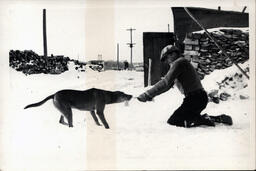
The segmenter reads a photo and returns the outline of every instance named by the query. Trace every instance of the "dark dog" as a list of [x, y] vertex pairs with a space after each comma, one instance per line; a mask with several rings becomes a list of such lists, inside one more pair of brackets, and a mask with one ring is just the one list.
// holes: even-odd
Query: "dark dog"
[[[36, 107], [41, 105], [50, 99], [53, 99], [54, 106], [59, 110], [62, 114], [59, 121], [62, 124], [70, 126], [68, 127], [73, 127], [72, 110], [72, 108], [77, 108], [75, 109], [90, 111], [91, 114], [93, 118], [97, 125], [100, 125], [95, 113], [95, 109], [98, 116], [105, 127], [108, 130], [109, 126], [104, 116], [104, 109], [106, 104], [109, 104], [118, 103], [131, 100], [132, 96], [119, 91], [107, 91], [93, 88], [84, 91], [72, 90], [61, 90], [54, 94], [49, 96], [40, 102], [32, 104], [29, 105], [24, 108], [25, 109], [32, 107]], [[68, 120], [68, 124], [64, 122], [64, 117]]]

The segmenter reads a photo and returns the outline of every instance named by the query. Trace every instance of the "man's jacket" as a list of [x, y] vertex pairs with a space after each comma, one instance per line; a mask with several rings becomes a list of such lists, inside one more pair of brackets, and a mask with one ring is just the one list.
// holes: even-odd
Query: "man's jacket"
[[170, 89], [173, 85], [175, 83], [181, 92], [185, 94], [192, 92], [196, 90], [201, 89], [203, 88], [200, 80], [198, 75], [196, 71], [189, 61], [182, 57], [180, 57], [172, 63], [172, 65], [169, 70], [168, 72], [163, 79], [157, 82], [152, 88], [147, 91], [146, 92], [147, 95], [153, 98], [154, 97]]

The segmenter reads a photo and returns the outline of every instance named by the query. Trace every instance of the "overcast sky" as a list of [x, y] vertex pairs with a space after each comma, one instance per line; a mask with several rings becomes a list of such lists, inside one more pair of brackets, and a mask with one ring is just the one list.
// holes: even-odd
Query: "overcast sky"
[[[142, 36], [143, 32], [168, 32], [168, 24], [170, 24], [170, 31], [173, 31], [173, 24], [171, 6], [197, 6], [217, 9], [218, 5], [225, 9], [242, 11], [244, 5], [248, 5], [249, 1], [232, 1], [222, 0], [208, 1], [190, 1], [190, 3], [183, 1], [157, 0], [159, 1], [147, 0], [90, 0], [85, 1], [79, 0], [67, 1], [49, 0], [43, 1], [35, 0], [14, 1], [8, 0], [0, 11], [1, 23], [3, 19], [8, 21], [8, 25], [2, 28], [9, 34], [8, 39], [4, 45], [8, 49], [13, 49], [26, 50], [30, 49], [41, 55], [43, 54], [42, 17], [42, 9], [46, 7], [47, 13], [47, 22], [48, 54], [61, 55], [69, 56], [71, 58], [86, 61], [93, 59], [97, 59], [100, 54], [103, 60], [116, 60], [116, 46], [119, 42], [120, 52], [120, 60], [126, 60], [130, 61], [130, 49], [127, 44], [130, 40], [130, 34], [126, 29], [131, 27], [136, 29], [133, 33], [133, 37], [136, 44], [134, 48], [134, 55], [133, 61], [138, 62], [143, 62], [143, 53]], [[247, 8], [246, 12], [250, 12]]]

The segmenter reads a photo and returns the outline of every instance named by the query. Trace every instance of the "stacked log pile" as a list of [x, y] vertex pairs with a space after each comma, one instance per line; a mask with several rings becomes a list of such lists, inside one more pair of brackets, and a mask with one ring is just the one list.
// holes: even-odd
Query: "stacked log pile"
[[242, 63], [249, 59], [249, 31], [242, 31], [238, 29], [219, 29], [218, 31], [214, 31], [210, 33], [211, 35], [216, 41], [226, 52], [230, 58], [225, 57], [222, 53], [216, 46], [212, 40], [204, 33], [188, 33], [184, 41], [185, 46], [184, 57], [191, 61], [192, 64], [196, 69], [201, 79], [203, 79], [205, 75], [208, 75], [216, 69], [224, 69], [228, 67], [232, 66], [234, 60], [237, 63]]
[[64, 72], [68, 70], [68, 65], [67, 65], [70, 60], [68, 57], [60, 56], [54, 56], [52, 55], [49, 57], [40, 56], [31, 50], [20, 51], [18, 50], [11, 50], [9, 53], [9, 66], [15, 69], [15, 70], [20, 71], [27, 75], [34, 74], [38, 74], [42, 73], [47, 74], [59, 74]]

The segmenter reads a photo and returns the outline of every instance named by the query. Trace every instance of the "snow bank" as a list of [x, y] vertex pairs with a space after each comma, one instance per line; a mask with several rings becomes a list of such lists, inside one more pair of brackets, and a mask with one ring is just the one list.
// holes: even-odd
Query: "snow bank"
[[[10, 69], [10, 99], [9, 110], [3, 116], [2, 134], [4, 154], [2, 158], [4, 164], [1, 169], [6, 170], [55, 170], [120, 169], [156, 169], [195, 169], [252, 169], [250, 134], [250, 113], [249, 109], [250, 99], [231, 98], [218, 104], [210, 103], [204, 112], [214, 115], [225, 113], [232, 116], [234, 125], [230, 126], [218, 125], [214, 128], [201, 127], [188, 129], [170, 126], [165, 122], [182, 102], [183, 97], [176, 88], [156, 97], [154, 102], [142, 103], [133, 98], [127, 108], [123, 103], [106, 106], [105, 115], [111, 129], [107, 130], [102, 126], [96, 126], [88, 112], [73, 110], [74, 128], [69, 128], [58, 123], [60, 114], [50, 101], [39, 107], [23, 110], [25, 105], [36, 102], [61, 89], [85, 89], [93, 87], [109, 90], [121, 90], [136, 97], [147, 89], [143, 87], [143, 73], [131, 71], [113, 71], [97, 72], [90, 70], [83, 72], [78, 72], [74, 70], [70, 70], [60, 75], [31, 75], [27, 76]], [[240, 72], [233, 66], [227, 69], [216, 71], [205, 77], [203, 84], [207, 91], [218, 88], [217, 82], [222, 80], [227, 76]], [[243, 93], [249, 96], [249, 87], [241, 89], [231, 89], [232, 93]], [[248, 62], [241, 66], [246, 68]], [[243, 83], [248, 81], [244, 78]]]

